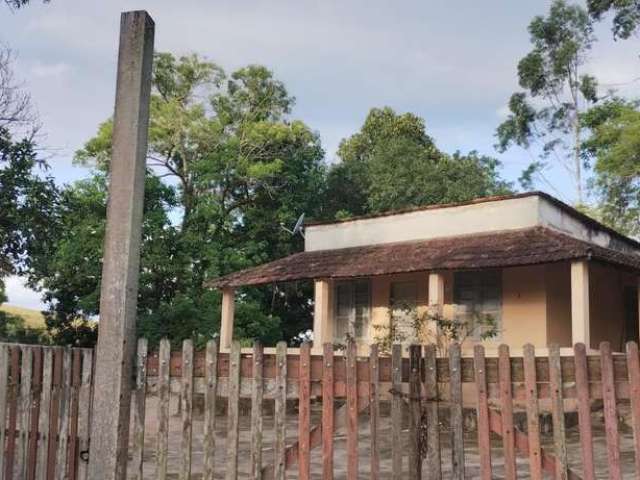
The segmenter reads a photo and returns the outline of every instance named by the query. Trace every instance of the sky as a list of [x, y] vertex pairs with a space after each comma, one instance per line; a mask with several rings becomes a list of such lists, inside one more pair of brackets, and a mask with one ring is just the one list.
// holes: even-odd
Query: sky
[[[550, 0], [478, 0], [322, 1], [292, 0], [261, 1], [113, 0], [98, 2], [82, 0], [53, 0], [46, 5], [34, 0], [27, 7], [14, 12], [0, 3], [0, 40], [16, 53], [16, 75], [31, 94], [43, 125], [43, 143], [50, 153], [52, 172], [61, 185], [88, 176], [89, 170], [73, 165], [73, 154], [113, 112], [119, 17], [121, 11], [146, 9], [156, 22], [155, 49], [178, 54], [196, 53], [219, 64], [228, 72], [247, 64], [258, 63], [268, 66], [297, 99], [292, 116], [302, 120], [320, 134], [328, 162], [336, 161], [335, 153], [340, 140], [358, 131], [371, 107], [390, 106], [400, 112], [412, 112], [425, 119], [428, 132], [444, 152], [475, 150], [499, 158], [503, 163], [503, 176], [514, 182], [531, 160], [530, 154], [517, 148], [500, 155], [493, 149], [495, 127], [506, 117], [508, 97], [517, 89], [516, 64], [530, 49], [527, 25], [535, 15], [547, 13]], [[588, 68], [607, 87], [616, 87], [623, 95], [640, 96], [640, 39], [613, 42], [608, 20], [595, 30], [599, 41], [591, 53]], [[10, 278], [6, 286], [10, 304], [41, 308], [39, 294], [25, 289], [18, 278]], [[575, 196], [561, 169], [556, 169], [546, 173], [554, 187], [542, 183], [536, 187], [571, 203]]]

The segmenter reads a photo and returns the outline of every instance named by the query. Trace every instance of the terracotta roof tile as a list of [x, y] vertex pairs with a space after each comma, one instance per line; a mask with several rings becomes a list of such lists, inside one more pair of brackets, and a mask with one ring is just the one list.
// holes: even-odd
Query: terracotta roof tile
[[417, 241], [318, 251], [302, 252], [259, 266], [224, 276], [209, 282], [208, 286], [219, 288], [321, 278], [345, 278], [433, 270], [456, 270], [519, 266], [586, 258], [590, 258], [620, 266], [640, 272], [640, 255], [623, 253], [586, 242], [543, 227], [535, 227], [527, 229]]

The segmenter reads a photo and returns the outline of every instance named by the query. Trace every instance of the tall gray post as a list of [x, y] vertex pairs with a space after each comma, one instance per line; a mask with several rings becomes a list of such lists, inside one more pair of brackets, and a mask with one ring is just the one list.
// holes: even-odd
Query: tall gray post
[[94, 397], [90, 435], [89, 476], [92, 480], [123, 480], [126, 476], [134, 350], [136, 342], [135, 328], [138, 286], [140, 247], [149, 115], [154, 32], [154, 22], [144, 10], [122, 13], [120, 35], [110, 177], [101, 290], [99, 332], [96, 357]]

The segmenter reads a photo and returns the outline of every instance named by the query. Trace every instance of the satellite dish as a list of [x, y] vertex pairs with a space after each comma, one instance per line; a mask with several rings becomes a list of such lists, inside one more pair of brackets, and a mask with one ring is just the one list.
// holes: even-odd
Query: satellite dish
[[292, 230], [286, 227], [281, 223], [280, 225], [282, 229], [286, 231], [292, 235], [300, 234], [303, 238], [305, 238], [304, 231], [304, 221], [305, 215], [303, 212], [299, 217], [294, 226]]

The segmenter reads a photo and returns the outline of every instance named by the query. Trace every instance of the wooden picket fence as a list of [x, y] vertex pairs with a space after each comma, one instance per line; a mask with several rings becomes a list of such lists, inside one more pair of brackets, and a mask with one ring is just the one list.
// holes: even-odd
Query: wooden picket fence
[[[445, 359], [437, 356], [434, 346], [393, 347], [390, 355], [382, 355], [374, 345], [368, 357], [358, 357], [355, 344], [335, 353], [332, 344], [323, 345], [323, 355], [312, 355], [310, 345], [303, 345], [297, 354], [288, 353], [285, 344], [279, 344], [274, 354], [267, 354], [259, 344], [245, 355], [236, 342], [229, 353], [219, 353], [215, 341], [195, 353], [191, 341], [185, 341], [182, 350], [171, 352], [169, 341], [162, 341], [158, 350], [148, 355], [146, 340], [139, 340], [132, 408], [129, 478], [192, 478], [241, 478], [282, 479], [292, 473], [302, 480], [317, 476], [331, 480], [337, 468], [335, 459], [342, 454], [346, 478], [465, 478], [465, 474], [490, 480], [499, 468], [503, 478], [514, 479], [523, 473], [535, 480], [547, 477], [565, 479], [623, 478], [623, 470], [640, 475], [640, 362], [637, 344], [629, 343], [625, 354], [614, 354], [605, 342], [597, 354], [588, 354], [583, 344], [575, 345], [572, 356], [561, 356], [558, 348], [550, 348], [547, 356], [536, 356], [533, 346], [525, 346], [522, 356], [511, 357], [508, 347], [501, 345], [497, 357], [486, 356], [483, 347], [475, 346], [473, 357], [462, 357], [458, 345], [451, 346]], [[6, 422], [0, 432], [0, 471], [5, 479], [87, 479], [87, 458], [91, 453], [89, 434], [93, 362], [92, 350], [1, 344], [0, 349], [0, 417]], [[592, 409], [600, 404], [604, 420], [605, 467], [596, 465]], [[633, 441], [631, 456], [622, 461], [617, 409], [629, 409]], [[579, 461], [570, 463], [564, 417], [569, 411], [578, 413]], [[542, 412], [552, 416], [552, 440], [546, 442], [539, 432]], [[464, 425], [466, 408], [474, 408], [477, 427], [471, 438]], [[241, 424], [247, 425], [250, 441], [247, 455], [240, 448]], [[194, 395], [203, 395], [202, 420], [195, 421]], [[274, 403], [269, 422], [271, 441], [266, 443], [266, 403]], [[180, 417], [170, 415], [170, 400], [179, 396]], [[473, 442], [478, 451], [472, 466], [467, 444]], [[382, 418], [390, 422], [390, 435], [381, 435]], [[297, 436], [291, 438], [291, 416], [297, 417]], [[250, 402], [249, 421], [243, 422], [243, 404]], [[390, 444], [390, 458], [384, 458], [382, 443]], [[194, 469], [195, 443], [202, 461]], [[522, 428], [515, 419], [518, 413], [527, 417]], [[443, 417], [447, 417], [447, 435], [443, 435]], [[383, 475], [381, 464], [389, 465], [388, 475]], [[150, 419], [158, 427], [147, 431]], [[368, 451], [366, 464], [362, 460], [364, 450]], [[403, 428], [403, 417], [408, 419], [408, 428]], [[179, 431], [169, 426], [178, 421]], [[337, 440], [336, 431], [347, 436]], [[156, 408], [148, 408], [151, 397]], [[169, 440], [178, 433], [180, 441]], [[366, 445], [361, 443], [366, 430]]]

